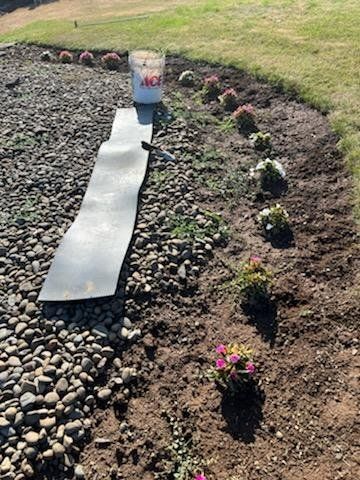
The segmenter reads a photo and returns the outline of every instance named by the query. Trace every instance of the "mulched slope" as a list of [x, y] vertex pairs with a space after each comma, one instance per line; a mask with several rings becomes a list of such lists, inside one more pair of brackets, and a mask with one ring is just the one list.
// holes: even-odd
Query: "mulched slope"
[[[8, 357], [28, 352], [21, 342], [25, 339], [31, 350], [42, 344], [52, 359], [57, 352], [68, 367], [44, 373], [56, 376], [46, 388], [51, 391], [57, 378], [65, 376], [78, 395], [64, 416], [58, 401], [57, 424], [39, 444], [36, 461], [26, 461], [52, 478], [72, 476], [71, 466], [78, 457], [78, 445], [88, 443], [80, 459], [89, 478], [172, 478], [179, 465], [197, 461], [210, 479], [355, 479], [358, 466], [355, 454], [356, 372], [358, 302], [355, 296], [356, 238], [349, 200], [351, 184], [325, 117], [317, 112], [235, 70], [190, 63], [178, 58], [169, 59], [166, 105], [177, 108], [174, 123], [157, 124], [154, 141], [174, 152], [179, 162], [174, 165], [151, 159], [148, 179], [144, 186], [134, 242], [115, 298], [41, 310], [35, 299], [56, 245], [74, 217], [84, 193], [98, 147], [109, 134], [116, 104], [130, 105], [130, 87], [124, 60], [121, 73], [109, 73], [99, 68], [45, 64], [38, 61], [40, 49], [17, 46], [0, 63], [5, 80], [21, 75], [24, 82], [12, 92], [1, 87], [1, 144], [3, 242], [1, 272], [3, 302], [1, 328], [13, 351], [1, 343], [2, 387], [10, 403], [13, 388], [24, 381], [23, 365], [12, 367]], [[193, 89], [179, 88], [176, 82], [179, 72], [190, 67], [200, 75], [218, 72], [225, 83], [237, 89], [243, 101], [253, 103], [258, 112], [257, 127], [272, 134], [275, 154], [286, 167], [289, 183], [287, 194], [278, 200], [290, 213], [296, 246], [278, 250], [263, 239], [254, 219], [260, 209], [275, 201], [247, 184], [246, 174], [259, 158], [246, 137], [236, 132], [222, 132], [215, 121], [226, 116], [216, 103], [200, 105]], [[203, 375], [214, 358], [214, 345], [233, 340], [245, 341], [255, 347], [260, 392], [252, 398], [242, 398], [237, 404], [225, 399]], [[231, 276], [231, 268], [255, 252], [275, 271], [274, 300], [277, 306], [277, 316], [249, 320], [230, 293], [220, 288]], [[64, 456], [44, 460], [44, 453], [53, 447], [53, 436], [74, 417], [83, 423], [74, 436], [75, 444]], [[39, 425], [30, 426], [18, 424], [15, 433], [2, 440], [2, 459], [11, 458], [18, 480], [24, 468], [7, 442], [32, 430], [40, 431]], [[197, 234], [206, 232], [205, 238], [183, 238], [173, 230], [174, 218], [196, 220]], [[221, 212], [231, 231], [227, 245], [222, 241], [218, 226], [205, 211]], [[93, 411], [95, 397], [100, 405], [98, 384], [112, 389], [111, 406]], [[176, 459], [168, 447], [183, 443], [182, 436], [193, 445]], [[198, 166], [208, 150], [220, 152], [212, 167]], [[77, 383], [80, 374], [88, 372], [96, 383], [89, 382]], [[16, 325], [26, 323], [32, 332], [16, 334]], [[35, 409], [40, 409], [44, 400], [38, 392]], [[43, 371], [30, 371], [30, 382]], [[35, 356], [46, 360], [48, 354], [35, 351]], [[51, 407], [42, 417], [53, 417]]]

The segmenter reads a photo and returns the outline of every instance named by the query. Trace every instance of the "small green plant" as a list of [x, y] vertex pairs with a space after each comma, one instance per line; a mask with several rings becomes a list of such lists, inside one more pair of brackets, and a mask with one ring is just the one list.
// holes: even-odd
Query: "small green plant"
[[235, 109], [237, 107], [238, 103], [238, 96], [236, 92], [233, 88], [228, 88], [218, 97], [219, 99], [220, 104], [224, 107], [225, 110], [229, 110], [231, 111]]
[[20, 151], [24, 150], [28, 147], [32, 147], [33, 146], [37, 143], [36, 139], [32, 136], [22, 133], [16, 133], [14, 136], [5, 143], [5, 147], [16, 151]]
[[101, 61], [105, 68], [109, 70], [116, 70], [119, 68], [121, 61], [120, 57], [117, 53], [113, 52], [110, 52], [102, 56]]
[[250, 143], [251, 143], [256, 150], [263, 151], [271, 151], [272, 146], [271, 141], [271, 137], [270, 133], [264, 133], [260, 131], [259, 132], [253, 133], [249, 136]]
[[204, 184], [207, 180], [206, 173], [212, 172], [215, 173], [221, 173], [223, 167], [222, 163], [223, 159], [221, 152], [220, 152], [214, 148], [209, 148], [203, 152], [201, 158], [197, 158], [193, 160], [192, 165], [194, 172], [195, 177], [200, 183]]
[[166, 182], [166, 180], [167, 180], [172, 177], [172, 174], [169, 172], [165, 170], [160, 171], [158, 170], [154, 171], [153, 171], [150, 176], [150, 180], [157, 184], [160, 184]]
[[36, 211], [36, 207], [38, 200], [37, 198], [28, 198], [18, 212], [14, 215], [13, 220], [17, 223], [21, 223], [26, 221], [29, 222], [36, 221], [39, 217], [40, 216], [38, 211]]
[[205, 237], [211, 237], [217, 233], [219, 233], [224, 240], [228, 238], [228, 229], [221, 215], [209, 211], [205, 211], [202, 216], [202, 220], [200, 224], [195, 218], [179, 214], [170, 215], [170, 226], [172, 235], [178, 238], [189, 238], [194, 239], [198, 238], [201, 239]]
[[181, 85], [183, 86], [190, 87], [194, 85], [195, 81], [195, 76], [194, 72], [190, 70], [186, 70], [181, 73], [178, 80]]
[[270, 188], [275, 184], [285, 180], [286, 175], [283, 167], [280, 162], [268, 158], [259, 162], [255, 168], [250, 170], [250, 176], [255, 178], [258, 174], [261, 184], [264, 189]]
[[192, 113], [190, 109], [185, 105], [185, 101], [183, 95], [179, 92], [174, 92], [172, 98], [172, 105], [171, 112], [173, 117], [176, 118], [182, 118], [185, 120], [190, 120], [191, 118]]
[[252, 360], [253, 350], [246, 345], [234, 343], [231, 343], [227, 345], [221, 344], [216, 347], [217, 358], [214, 366], [209, 373], [210, 378], [212, 379], [222, 387], [234, 391], [241, 389], [241, 387], [249, 381], [255, 372], [256, 368]]
[[162, 413], [170, 424], [172, 441], [167, 450], [170, 456], [169, 460], [164, 460], [164, 471], [155, 474], [155, 478], [158, 480], [166, 480], [170, 479], [175, 480], [193, 480], [193, 471], [200, 470], [201, 464], [200, 459], [193, 454], [193, 439], [191, 433], [181, 425], [178, 419], [165, 413]]
[[0, 225], [11, 224], [23, 224], [26, 222], [33, 222], [37, 221], [40, 217], [39, 211], [36, 208], [39, 200], [37, 196], [36, 198], [27, 198], [24, 203], [16, 212], [14, 211], [10, 213], [0, 212]]
[[244, 104], [246, 105], [241, 105], [232, 113], [232, 117], [236, 123], [236, 124], [240, 130], [248, 130], [254, 128], [255, 122], [255, 112], [254, 107], [250, 104]]
[[218, 127], [220, 131], [221, 132], [227, 134], [233, 133], [234, 132], [236, 128], [236, 124], [235, 120], [231, 117], [220, 121], [218, 121]]
[[226, 196], [234, 201], [236, 201], [242, 197], [248, 195], [250, 190], [249, 185], [249, 181], [248, 176], [243, 166], [241, 166], [236, 168], [232, 171], [227, 174], [223, 179], [222, 186]]
[[64, 50], [59, 53], [59, 61], [64, 64], [69, 64], [73, 62], [73, 57], [72, 53], [66, 50]]
[[263, 209], [259, 214], [257, 218], [259, 222], [262, 226], [266, 234], [270, 237], [279, 237], [286, 236], [290, 233], [289, 216], [288, 212], [280, 205], [276, 203], [276, 205]]
[[264, 266], [260, 257], [256, 256], [251, 256], [249, 260], [242, 263], [239, 270], [237, 270], [235, 277], [227, 286], [238, 295], [243, 303], [253, 306], [261, 306], [268, 301], [269, 291], [272, 284], [272, 273]]
[[181, 118], [188, 122], [194, 122], [198, 126], [206, 126], [217, 122], [214, 116], [207, 112], [194, 110], [190, 107], [186, 105], [185, 99], [183, 95], [179, 92], [175, 92], [172, 96], [172, 109], [171, 114], [172, 120], [177, 118]]

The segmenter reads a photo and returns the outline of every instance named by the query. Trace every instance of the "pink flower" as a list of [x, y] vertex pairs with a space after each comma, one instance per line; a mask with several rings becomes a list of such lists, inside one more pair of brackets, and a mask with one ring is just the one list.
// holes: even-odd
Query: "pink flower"
[[115, 70], [119, 67], [121, 60], [118, 54], [114, 52], [112, 52], [105, 54], [101, 59], [102, 63], [110, 70]]
[[240, 356], [237, 354], [231, 354], [230, 357], [230, 362], [234, 364], [235, 364], [240, 360]]
[[205, 78], [204, 80], [204, 84], [207, 86], [211, 86], [215, 85], [219, 83], [219, 77], [216, 75], [212, 75], [210, 76]]
[[254, 373], [256, 369], [255, 365], [250, 361], [248, 362], [247, 362], [246, 366], [246, 370], [250, 376], [251, 375], [254, 374]]
[[227, 88], [223, 93], [224, 96], [228, 95], [229, 96], [237, 96], [237, 95], [236, 91], [232, 88]]
[[221, 344], [216, 347], [216, 352], [219, 354], [226, 354], [226, 346], [222, 344]]
[[59, 60], [63, 63], [70, 63], [73, 61], [73, 57], [72, 53], [66, 50], [64, 50], [59, 53]]
[[201, 474], [197, 475], [196, 475], [194, 480], [207, 480], [205, 476]]
[[223, 359], [217, 359], [216, 362], [216, 368], [218, 369], [222, 369], [226, 367], [226, 361]]
[[261, 262], [261, 258], [259, 256], [255, 255], [254, 255], [250, 257], [250, 261], [255, 263], [259, 263]]
[[252, 117], [254, 113], [254, 107], [250, 104], [246, 104], [238, 107], [233, 113], [233, 118], [237, 119], [238, 118], [243, 116], [247, 116]]

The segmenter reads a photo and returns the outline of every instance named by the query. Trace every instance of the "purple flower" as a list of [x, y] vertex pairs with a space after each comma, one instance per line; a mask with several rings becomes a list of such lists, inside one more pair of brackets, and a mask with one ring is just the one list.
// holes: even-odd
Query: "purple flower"
[[194, 480], [207, 480], [207, 479], [204, 475], [200, 474], [198, 475], [196, 475]]
[[261, 258], [259, 256], [255, 255], [254, 255], [250, 257], [250, 261], [254, 263], [259, 263], [261, 262]]
[[94, 58], [93, 54], [92, 53], [88, 51], [85, 51], [80, 54], [79, 59], [80, 63], [82, 63], [86, 65], [92, 65]]
[[249, 361], [250, 362], [247, 362], [246, 366], [246, 370], [249, 375], [255, 374], [254, 373], [256, 369], [255, 364], [254, 366], [253, 362]]
[[216, 352], [219, 354], [226, 354], [226, 346], [222, 344], [221, 344], [216, 347]]
[[217, 359], [216, 362], [216, 368], [218, 369], [222, 369], [226, 367], [226, 361], [223, 359]]
[[237, 354], [231, 354], [229, 358], [231, 363], [235, 364], [240, 360], [240, 356]]

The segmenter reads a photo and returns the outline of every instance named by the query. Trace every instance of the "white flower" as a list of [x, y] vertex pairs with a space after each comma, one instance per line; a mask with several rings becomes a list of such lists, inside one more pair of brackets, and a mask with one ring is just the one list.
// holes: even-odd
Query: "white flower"
[[194, 72], [190, 70], [186, 70], [181, 73], [178, 80], [180, 83], [185, 85], [190, 84], [194, 82]]
[[273, 168], [273, 169], [277, 171], [282, 178], [285, 178], [286, 174], [284, 169], [280, 162], [267, 158], [263, 161], [260, 161], [255, 168], [256, 171], [264, 171], [266, 170], [266, 166], [270, 164]]
[[270, 208], [265, 208], [260, 212], [259, 216], [261, 217], [265, 217], [269, 216], [270, 212]]
[[273, 225], [269, 223], [268, 223], [265, 228], [266, 228], [267, 231], [271, 230], [273, 227]]

